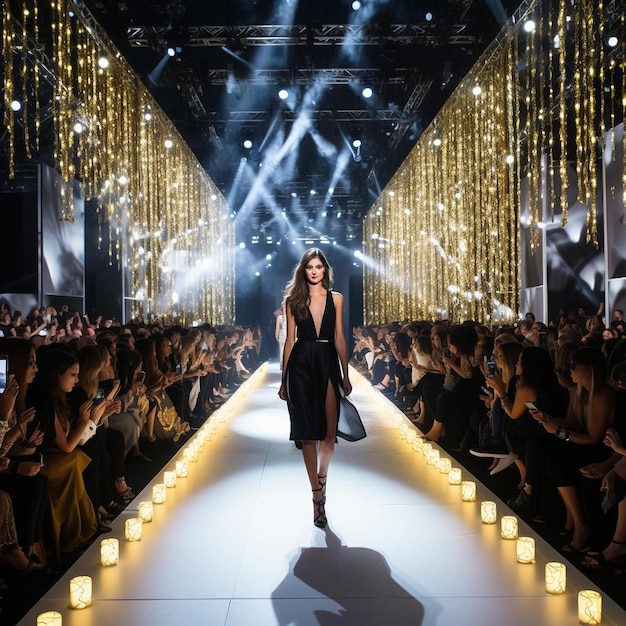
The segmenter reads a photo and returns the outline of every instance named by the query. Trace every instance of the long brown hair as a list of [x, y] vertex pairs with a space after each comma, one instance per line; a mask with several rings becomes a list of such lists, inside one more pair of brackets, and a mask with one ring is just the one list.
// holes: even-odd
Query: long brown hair
[[326, 290], [330, 290], [332, 285], [332, 269], [322, 251], [318, 248], [310, 248], [304, 252], [299, 263], [296, 267], [291, 281], [287, 284], [284, 305], [289, 307], [296, 321], [300, 322], [307, 318], [308, 312], [307, 308], [310, 303], [309, 285], [306, 278], [305, 267], [314, 259], [319, 259], [326, 269], [321, 284]]

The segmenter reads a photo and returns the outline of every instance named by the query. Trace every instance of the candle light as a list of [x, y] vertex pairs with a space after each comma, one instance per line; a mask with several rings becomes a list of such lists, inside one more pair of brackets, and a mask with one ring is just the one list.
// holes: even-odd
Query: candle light
[[449, 474], [451, 470], [452, 466], [451, 465], [451, 459], [447, 458], [440, 458], [439, 465], [439, 469], [441, 473], [445, 474]]
[[153, 503], [150, 501], [139, 502], [138, 511], [138, 517], [143, 523], [147, 523], [152, 521], [153, 517]]
[[416, 432], [413, 430], [409, 430], [407, 434], [407, 442], [411, 444], [416, 440], [417, 436]]
[[38, 615], [36, 623], [37, 626], [62, 626], [62, 615], [55, 611], [48, 611]]
[[88, 576], [78, 576], [71, 579], [69, 584], [70, 592], [70, 606], [74, 609], [82, 609], [91, 605], [92, 599], [92, 579]]
[[125, 521], [125, 536], [128, 541], [132, 542], [141, 540], [142, 536], [142, 521], [138, 518], [130, 518]]
[[501, 520], [501, 537], [506, 540], [517, 539], [518, 535], [518, 519], [514, 516], [503, 516]]
[[115, 538], [102, 539], [100, 546], [100, 558], [102, 566], [113, 566], [118, 564], [119, 552], [119, 541]]
[[432, 443], [428, 442], [423, 442], [422, 447], [422, 451], [425, 457], [427, 458], [428, 452], [433, 449], [433, 447]]
[[408, 425], [403, 423], [401, 425], [399, 430], [400, 438], [404, 440], [408, 438], [407, 437], [409, 430]]
[[602, 611], [602, 596], [597, 592], [593, 590], [581, 590], [578, 595], [578, 618], [580, 624], [591, 625], [597, 625], [601, 623]]
[[476, 501], [476, 483], [472, 481], [462, 481], [462, 501], [468, 502], [472, 502]]
[[482, 501], [481, 504], [481, 522], [485, 524], [495, 524], [497, 520], [497, 507], [495, 502], [491, 501]]
[[168, 488], [172, 488], [176, 487], [176, 472], [174, 471], [165, 471], [164, 474], [164, 483], [167, 489]]
[[428, 451], [426, 458], [426, 460], [428, 465], [434, 466], [437, 464], [440, 457], [440, 452], [436, 449], [432, 449]]
[[565, 593], [566, 588], [566, 568], [565, 564], [558, 562], [547, 562], [545, 568], [545, 575], [546, 591], [556, 595]]
[[417, 452], [421, 452], [422, 451], [423, 443], [423, 439], [422, 439], [418, 437], [412, 442], [412, 446], [413, 450]]
[[462, 481], [461, 480], [462, 476], [461, 469], [457, 468], [451, 468], [448, 474], [448, 481], [450, 485], [460, 485]]
[[535, 540], [531, 537], [518, 537], [516, 547], [517, 561], [520, 563], [526, 564], [535, 562]]
[[152, 501], [155, 504], [162, 504], [166, 502], [166, 488], [164, 484], [157, 484], [153, 486]]
[[180, 460], [176, 462], [176, 476], [180, 478], [186, 478], [188, 475], [188, 462], [185, 460]]

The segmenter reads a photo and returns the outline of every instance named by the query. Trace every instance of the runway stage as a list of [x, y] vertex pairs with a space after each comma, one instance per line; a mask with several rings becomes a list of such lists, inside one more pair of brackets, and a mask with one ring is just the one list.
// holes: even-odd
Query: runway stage
[[[579, 571], [568, 565], [566, 594], [556, 596], [545, 591], [544, 572], [546, 561], [568, 562], [520, 521], [520, 534], [535, 537], [537, 551], [535, 564], [516, 563], [516, 542], [500, 538], [500, 516], [512, 513], [498, 501], [498, 525], [485, 525], [480, 521], [480, 501], [495, 499], [478, 481], [477, 502], [461, 502], [461, 486], [448, 486], [448, 476], [426, 462], [426, 458], [400, 437], [399, 424], [406, 424], [405, 416], [364, 381], [356, 386], [352, 397], [360, 411], [369, 434], [365, 440], [352, 444], [339, 441], [329, 475], [327, 493], [328, 528], [324, 531], [314, 528], [311, 498], [300, 453], [289, 440], [287, 407], [277, 398], [280, 376], [276, 364], [258, 371], [209, 421], [194, 439], [208, 436], [197, 462], [189, 462], [189, 475], [167, 491], [167, 502], [154, 506], [154, 521], [144, 524], [142, 541], [129, 542], [124, 539], [124, 520], [136, 515], [139, 502], [152, 499], [151, 483], [113, 523], [113, 532], [102, 537], [119, 537], [121, 555], [117, 567], [100, 566], [100, 542], [95, 542], [19, 624], [36, 625], [36, 615], [48, 610], [62, 613], [64, 626], [145, 626], [267, 626], [271, 625], [324, 626], [436, 626], [480, 625], [533, 626], [578, 624], [578, 590], [596, 588]], [[69, 608], [69, 579], [84, 574], [93, 578], [93, 605], [80, 611]], [[624, 611], [604, 595], [602, 625], [626, 624]], [[173, 470], [185, 449], [163, 469]], [[464, 470], [463, 480], [474, 480]], [[153, 483], [162, 482], [162, 472]]]

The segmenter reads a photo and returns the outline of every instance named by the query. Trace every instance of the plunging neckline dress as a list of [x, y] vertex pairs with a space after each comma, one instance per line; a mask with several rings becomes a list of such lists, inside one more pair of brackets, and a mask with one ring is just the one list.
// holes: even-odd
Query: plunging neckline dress
[[327, 427], [325, 403], [329, 380], [338, 401], [341, 378], [338, 355], [334, 343], [336, 313], [331, 291], [328, 289], [325, 306], [318, 335], [310, 308], [306, 318], [296, 324], [296, 339], [286, 366], [285, 384], [291, 425], [290, 440], [322, 440], [326, 437]]

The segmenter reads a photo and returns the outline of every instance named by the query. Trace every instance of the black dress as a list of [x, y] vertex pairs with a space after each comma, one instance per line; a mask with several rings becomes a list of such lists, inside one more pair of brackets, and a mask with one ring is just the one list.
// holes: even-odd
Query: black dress
[[335, 323], [336, 316], [332, 294], [328, 290], [326, 302], [318, 337], [310, 309], [306, 318], [297, 324], [296, 339], [286, 367], [285, 383], [288, 409], [291, 423], [290, 440], [322, 440], [326, 437], [327, 427], [325, 403], [329, 380], [337, 398], [337, 406], [339, 406], [339, 388], [341, 381], [338, 355], [334, 346]]

